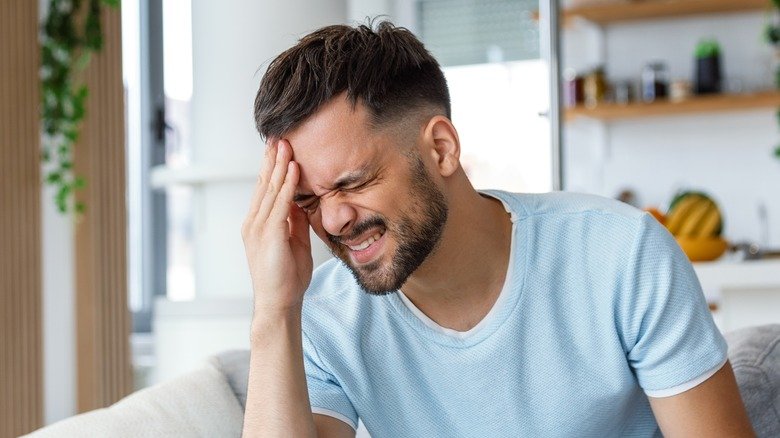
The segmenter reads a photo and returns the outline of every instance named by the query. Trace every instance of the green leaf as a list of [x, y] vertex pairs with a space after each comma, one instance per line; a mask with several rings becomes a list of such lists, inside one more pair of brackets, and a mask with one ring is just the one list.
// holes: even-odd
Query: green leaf
[[775, 25], [771, 24], [767, 24], [764, 31], [764, 37], [767, 42], [773, 45], [777, 45], [780, 41], [780, 26]]
[[695, 49], [695, 57], [698, 59], [709, 58], [719, 56], [720, 52], [720, 47], [718, 43], [715, 39], [706, 39], [700, 41], [697, 45]]
[[61, 185], [58, 190], [55, 196], [57, 204], [62, 206], [61, 212], [63, 211], [67, 203], [67, 200], [71, 193], [72, 192], [70, 186], [66, 185]]
[[61, 174], [58, 172], [54, 171], [49, 173], [46, 176], [46, 182], [50, 184], [53, 184], [61, 181]]
[[76, 189], [81, 189], [85, 187], [86, 187], [86, 181], [83, 177], [79, 176], [78, 176], [74, 179], [73, 186]]
[[84, 214], [86, 210], [86, 207], [84, 203], [82, 202], [77, 202], [75, 205], [75, 212], [80, 215]]
[[780, 67], [778, 67], [775, 72], [775, 84], [777, 88], [780, 88]]
[[774, 156], [779, 159], [780, 159], [780, 145], [779, 145], [775, 148], [774, 152]]
[[85, 21], [84, 43], [86, 48], [90, 50], [99, 51], [102, 47], [103, 42], [100, 19], [100, 0], [89, 0], [89, 11]]
[[80, 53], [78, 58], [74, 64], [75, 69], [78, 71], [83, 71], [88, 65], [91, 59], [91, 52], [86, 50]]

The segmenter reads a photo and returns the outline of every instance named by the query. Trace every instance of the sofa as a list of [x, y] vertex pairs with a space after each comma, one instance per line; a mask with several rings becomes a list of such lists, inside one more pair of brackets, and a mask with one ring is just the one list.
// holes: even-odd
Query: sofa
[[[221, 437], [240, 436], [247, 388], [249, 352], [245, 350], [228, 351], [211, 358], [202, 368], [173, 380], [134, 393], [109, 407], [81, 414], [45, 427], [26, 436], [35, 438], [96, 436], [101, 437], [159, 437], [164, 436], [189, 437]], [[730, 359], [742, 397], [754, 428], [759, 437], [780, 437], [780, 325], [767, 325], [742, 329], [726, 334]], [[368, 436], [364, 430], [358, 430], [358, 436]]]

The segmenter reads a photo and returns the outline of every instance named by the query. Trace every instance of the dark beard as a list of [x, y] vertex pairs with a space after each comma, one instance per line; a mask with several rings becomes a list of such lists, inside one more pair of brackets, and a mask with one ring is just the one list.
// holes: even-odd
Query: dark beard
[[[400, 289], [409, 277], [437, 247], [448, 216], [448, 207], [444, 197], [428, 174], [421, 159], [417, 156], [412, 158], [411, 191], [412, 202], [403, 212], [397, 224], [389, 224], [383, 216], [374, 216], [354, 226], [350, 236], [335, 236], [328, 234], [331, 252], [349, 268], [361, 288], [371, 295], [383, 295], [395, 292]], [[384, 228], [386, 234], [394, 237], [398, 243], [398, 247], [389, 266], [382, 268], [381, 259], [358, 268], [350, 264], [348, 253], [340, 241], [351, 239], [374, 227]], [[414, 220], [409, 211], [422, 212], [422, 218], [418, 221]]]

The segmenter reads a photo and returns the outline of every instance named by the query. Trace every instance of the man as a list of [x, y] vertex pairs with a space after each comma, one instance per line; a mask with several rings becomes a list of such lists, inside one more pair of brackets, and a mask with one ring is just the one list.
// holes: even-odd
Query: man
[[[714, 325], [691, 267], [669, 234], [648, 215], [612, 200], [571, 194], [524, 195], [474, 190], [459, 163], [459, 138], [450, 118], [449, 93], [439, 65], [410, 32], [385, 22], [376, 27], [329, 26], [309, 35], [271, 62], [256, 97], [255, 112], [258, 129], [268, 142], [263, 166], [242, 232], [254, 288], [250, 373], [244, 428], [246, 436], [349, 437], [360, 417], [373, 437], [626, 436], [670, 436], [749, 436], [753, 435], [726, 357], [726, 344]], [[309, 225], [337, 256], [312, 274]]]

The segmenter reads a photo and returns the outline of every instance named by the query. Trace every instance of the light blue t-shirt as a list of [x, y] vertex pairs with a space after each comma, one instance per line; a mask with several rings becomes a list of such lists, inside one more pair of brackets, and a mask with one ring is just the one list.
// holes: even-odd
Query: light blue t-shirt
[[619, 202], [594, 196], [563, 193], [517, 194], [494, 191], [485, 193], [501, 200], [512, 219], [511, 255], [504, 287], [492, 309], [480, 323], [466, 333], [442, 328], [420, 311], [400, 292], [384, 296], [370, 296], [360, 289], [350, 272], [336, 259], [317, 269], [304, 300], [303, 326], [304, 360], [312, 412], [336, 417], [355, 427], [360, 417], [372, 437], [561, 437], [652, 436], [660, 434], [646, 396], [676, 395], [707, 379], [725, 363], [727, 347], [712, 319], [692, 267], [669, 233], [651, 216]]

